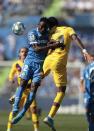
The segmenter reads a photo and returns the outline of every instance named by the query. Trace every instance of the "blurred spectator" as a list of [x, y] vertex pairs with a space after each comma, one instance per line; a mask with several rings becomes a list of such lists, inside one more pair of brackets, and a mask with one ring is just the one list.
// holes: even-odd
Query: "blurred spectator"
[[0, 60], [4, 60], [4, 52], [5, 50], [2, 38], [0, 38]]
[[4, 11], [3, 0], [0, 0], [0, 25], [2, 25], [4, 21], [3, 22], [4, 15]]
[[[19, 12], [20, 14], [19, 10], [20, 12], [22, 8], [22, 0], [9, 0], [9, 3], [11, 13], [15, 13]], [[12, 8], [14, 10], [11, 11]]]
[[15, 52], [16, 40], [14, 35], [10, 34], [9, 34], [6, 39], [6, 47], [8, 51], [7, 50], [7, 55], [9, 59], [13, 59], [15, 56]]
[[90, 1], [86, 0], [68, 0], [64, 1], [62, 0], [63, 5], [62, 3], [61, 6], [62, 4], [61, 9], [61, 10], [65, 10], [67, 13], [68, 14], [73, 15], [74, 14], [83, 13], [90, 12], [90, 13], [94, 12], [94, 6], [93, 8], [94, 2], [94, 0], [88, 0]]

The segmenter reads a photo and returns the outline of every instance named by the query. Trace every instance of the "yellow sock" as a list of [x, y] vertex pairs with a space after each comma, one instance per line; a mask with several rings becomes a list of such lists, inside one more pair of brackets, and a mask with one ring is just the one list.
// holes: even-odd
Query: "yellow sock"
[[32, 113], [32, 120], [35, 131], [36, 130], [40, 129], [39, 128], [39, 121], [37, 113]]
[[13, 113], [11, 112], [10, 111], [9, 118], [7, 126], [7, 131], [11, 129], [12, 127], [12, 126], [11, 122], [13, 117]]
[[31, 119], [31, 112], [29, 108], [26, 113], [26, 119], [29, 119], [27, 120]]
[[37, 105], [36, 100], [34, 100], [31, 105], [30, 107], [32, 114], [32, 120], [34, 128], [34, 131], [39, 131], [39, 121], [37, 111]]
[[63, 99], [65, 94], [62, 92], [57, 92], [57, 94], [54, 100], [54, 102], [51, 108], [48, 116], [50, 116], [52, 119], [54, 117], [57, 111], [58, 110], [61, 103]]

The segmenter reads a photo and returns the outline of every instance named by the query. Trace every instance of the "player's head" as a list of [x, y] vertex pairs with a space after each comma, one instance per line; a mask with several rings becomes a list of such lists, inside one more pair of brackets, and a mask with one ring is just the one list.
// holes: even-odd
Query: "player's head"
[[43, 33], [47, 31], [48, 29], [48, 19], [45, 17], [41, 17], [38, 25], [38, 29], [40, 33]]
[[49, 23], [49, 27], [50, 29], [54, 27], [59, 25], [59, 23], [57, 19], [58, 18], [53, 17], [49, 17], [48, 19]]
[[19, 59], [24, 60], [26, 57], [28, 52], [28, 48], [24, 47], [22, 47], [21, 49], [20, 47], [19, 54]]

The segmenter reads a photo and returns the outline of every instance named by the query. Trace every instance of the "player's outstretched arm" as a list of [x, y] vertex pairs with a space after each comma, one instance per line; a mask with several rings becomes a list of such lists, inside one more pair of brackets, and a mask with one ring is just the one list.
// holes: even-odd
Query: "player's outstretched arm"
[[82, 78], [80, 81], [80, 90], [83, 94], [85, 92], [84, 81]]
[[48, 46], [41, 47], [37, 45], [33, 45], [33, 48], [36, 49], [34, 50], [38, 52], [39, 51], [44, 51], [42, 50], [48, 51], [50, 49], [54, 49], [60, 47], [64, 48], [64, 45], [61, 45], [63, 44], [58, 41], [54, 42], [52, 44], [52, 41], [50, 45], [50, 41], [47, 45]]
[[89, 61], [87, 62], [91, 61], [91, 55], [88, 53], [83, 44], [79, 37], [75, 34], [71, 36], [72, 40], [76, 43], [77, 43], [77, 44], [80, 48], [84, 56], [85, 60]]

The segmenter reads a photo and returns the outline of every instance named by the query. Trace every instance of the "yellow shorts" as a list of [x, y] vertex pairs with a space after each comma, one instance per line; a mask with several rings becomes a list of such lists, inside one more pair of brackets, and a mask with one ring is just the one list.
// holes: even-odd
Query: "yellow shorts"
[[48, 55], [45, 60], [43, 66], [44, 75], [46, 75], [44, 76], [48, 75], [51, 71], [54, 79], [54, 81], [56, 85], [56, 87], [66, 86], [67, 82], [67, 76], [66, 65], [64, 65], [63, 60], [59, 59], [60, 58], [56, 59], [58, 58], [54, 59], [56, 58], [52, 55]]

